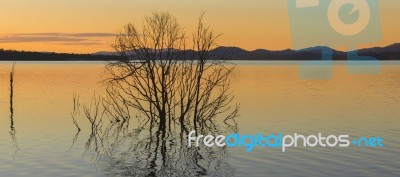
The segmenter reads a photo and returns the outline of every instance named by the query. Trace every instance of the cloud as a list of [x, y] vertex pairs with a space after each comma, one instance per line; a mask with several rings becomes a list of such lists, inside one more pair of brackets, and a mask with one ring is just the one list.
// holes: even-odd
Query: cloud
[[39, 42], [49, 42], [56, 43], [62, 45], [100, 45], [105, 43], [97, 38], [108, 38], [117, 36], [113, 33], [15, 33], [13, 34], [6, 34], [0, 35], [0, 43], [16, 43]]
[[81, 37], [85, 38], [90, 37], [114, 37], [118, 34], [112, 33], [22, 33], [18, 35], [33, 36], [44, 36], [61, 37]]
[[104, 45], [104, 43], [100, 42], [61, 42], [63, 43], [58, 43], [56, 44], [63, 45], [76, 45], [74, 46], [78, 45], [83, 46], [100, 45]]
[[61, 37], [43, 36], [28, 36], [12, 35], [9, 35], [5, 36], [1, 36], [0, 39], [0, 43], [14, 43], [33, 42], [73, 42], [84, 41], [88, 39], [77, 38], [65, 37]]

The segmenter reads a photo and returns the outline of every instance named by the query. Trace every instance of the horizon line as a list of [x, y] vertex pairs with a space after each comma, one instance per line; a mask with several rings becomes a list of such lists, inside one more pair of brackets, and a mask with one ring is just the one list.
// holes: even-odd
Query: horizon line
[[[341, 50], [337, 49], [327, 46], [320, 45], [307, 47], [306, 48], [298, 49], [288, 48], [276, 50], [272, 50], [264, 48], [259, 48], [252, 50], [245, 49], [238, 46], [218, 46], [212, 49], [213, 50], [220, 48], [237, 48], [241, 50], [243, 50], [247, 52], [253, 52], [259, 50], [263, 50], [275, 52], [291, 50], [292, 51], [301, 51], [306, 49], [315, 48], [329, 48], [337, 52], [342, 52], [355, 51], [367, 49], [378, 48], [384, 48], [398, 44], [400, 44], [400, 42], [394, 42], [396, 43], [387, 44], [383, 46], [376, 46], [361, 48], [354, 50]], [[28, 50], [18, 49], [6, 48], [0, 47], [0, 50], [5, 51], [27, 52], [40, 53], [48, 53], [69, 54], [86, 54], [107, 53], [118, 53], [115, 51], [107, 51], [101, 50], [94, 52], [89, 53], [81, 52], [83, 53], [77, 52], [67, 52], [47, 51], [40, 51]], [[88, 33], [73, 33], [76, 34], [90, 34]], [[187, 50], [194, 50], [192, 49], [184, 49]], [[59, 33], [57, 34], [61, 34], [63, 33]], [[101, 34], [105, 34], [107, 33], [103, 33]], [[106, 34], [110, 34], [112, 33], [108, 33]], [[46, 33], [49, 34], [51, 33]]]

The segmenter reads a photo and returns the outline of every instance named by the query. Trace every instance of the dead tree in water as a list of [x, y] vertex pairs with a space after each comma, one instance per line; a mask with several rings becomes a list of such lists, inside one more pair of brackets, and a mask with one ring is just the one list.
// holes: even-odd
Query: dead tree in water
[[78, 134], [81, 130], [81, 129], [76, 119], [76, 116], [80, 114], [80, 99], [79, 95], [78, 95], [74, 93], [73, 96], [73, 104], [74, 104], [73, 108], [73, 112], [71, 114], [72, 119], [74, 124], [76, 127], [78, 131]]
[[[130, 176], [164, 176], [167, 172], [174, 176], [203, 176], [214, 169], [219, 173], [226, 170], [227, 162], [220, 166], [214, 164], [215, 161], [221, 162], [221, 157], [216, 160], [215, 155], [225, 156], [224, 148], [187, 148], [185, 135], [193, 128], [202, 134], [223, 134], [219, 132], [237, 132], [237, 126], [233, 118], [237, 116], [239, 107], [231, 105], [233, 97], [229, 89], [229, 79], [234, 67], [221, 60], [213, 60], [212, 52], [215, 46], [217, 36], [211, 28], [203, 24], [202, 17], [198, 20], [198, 28], [192, 36], [193, 47], [188, 50], [186, 48], [186, 35], [183, 27], [179, 25], [174, 17], [167, 13], [154, 13], [149, 17], [145, 17], [142, 30], [138, 28], [133, 24], [128, 24], [117, 38], [114, 46], [124, 60], [109, 63], [106, 67], [109, 78], [104, 81], [106, 90], [105, 94], [100, 97], [95, 95], [90, 103], [82, 106], [84, 115], [90, 124], [92, 131], [85, 146], [86, 150], [91, 150], [97, 154], [95, 159], [109, 159], [106, 163], [113, 167], [108, 169], [118, 169], [117, 175], [122, 171]], [[122, 153], [122, 158], [128, 157], [132, 165], [120, 169], [113, 164], [113, 159], [119, 159], [115, 155]], [[130, 120], [136, 113], [137, 124], [135, 128], [129, 126]], [[217, 116], [222, 118], [227, 128], [222, 124], [218, 124]], [[125, 150], [127, 144], [130, 150], [125, 151], [118, 149], [121, 144]], [[102, 121], [103, 116], [109, 118], [109, 123]], [[228, 125], [228, 120], [233, 121], [233, 125]], [[101, 158], [106, 154], [108, 158]], [[120, 165], [122, 160], [117, 160]]]
[[193, 47], [186, 50], [186, 34], [183, 28], [170, 13], [153, 13], [150, 17], [145, 17], [141, 30], [131, 23], [125, 26], [114, 43], [115, 50], [122, 56], [123, 60], [109, 63], [106, 68], [111, 77], [106, 80], [108, 93], [116, 97], [124, 103], [137, 110], [142, 114], [149, 118], [150, 125], [158, 125], [159, 130], [170, 130], [172, 126], [179, 125], [184, 132], [191, 128], [198, 129], [203, 129], [207, 122], [214, 117], [227, 111], [232, 111], [227, 117], [237, 116], [238, 106], [232, 108], [229, 106], [233, 98], [229, 91], [229, 78], [234, 68], [229, 66], [220, 58], [213, 58], [212, 51], [215, 46], [215, 41], [219, 36], [208, 26], [204, 25], [202, 15], [199, 19], [197, 30], [192, 36]]
[[13, 129], [14, 125], [13, 127], [14, 123], [13, 116], [13, 87], [14, 75], [15, 61], [12, 66], [12, 69], [10, 73], [10, 109], [11, 117], [10, 115], [11, 121], [11, 129]]
[[10, 132], [9, 132], [16, 150], [14, 154], [14, 156], [17, 152], [19, 148], [16, 136], [16, 131], [14, 121], [14, 116], [13, 99], [13, 95], [14, 95], [13, 91], [14, 73], [15, 70], [14, 69], [16, 64], [14, 61], [12, 67], [10, 74]]

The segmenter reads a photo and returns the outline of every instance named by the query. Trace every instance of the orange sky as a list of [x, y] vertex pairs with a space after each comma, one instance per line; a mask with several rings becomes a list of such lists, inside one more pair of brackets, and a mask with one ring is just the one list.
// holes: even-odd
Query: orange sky
[[[110, 44], [113, 39], [112, 35], [128, 22], [141, 22], [142, 17], [154, 11], [167, 11], [175, 15], [181, 24], [186, 27], [189, 34], [196, 24], [196, 20], [202, 11], [206, 12], [205, 21], [212, 26], [218, 32], [223, 34], [218, 41], [218, 45], [229, 46], [237, 46], [249, 50], [261, 48], [276, 50], [291, 48], [291, 38], [286, 0], [201, 0], [196, 1], [178, 0], [101, 0], [70, 0], [66, 1], [56, 0], [20, 0], [16, 1], [3, 1], [0, 10], [1, 25], [0, 32], [0, 48], [37, 51], [47, 51], [84, 53], [100, 51], [112, 51]], [[400, 41], [400, 26], [397, 22], [400, 16], [400, 11], [396, 8], [400, 7], [400, 1], [380, 1], [383, 39], [378, 43], [361, 45], [360, 47], [377, 46], [383, 46]]]

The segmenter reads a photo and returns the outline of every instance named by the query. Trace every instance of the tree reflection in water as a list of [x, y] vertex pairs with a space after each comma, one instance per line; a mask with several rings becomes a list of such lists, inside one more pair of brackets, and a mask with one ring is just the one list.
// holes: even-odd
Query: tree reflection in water
[[19, 149], [18, 141], [16, 136], [17, 132], [15, 127], [14, 114], [14, 106], [13, 102], [14, 92], [14, 82], [15, 68], [16, 62], [13, 62], [12, 67], [10, 74], [10, 132], [9, 132], [12, 139], [13, 144], [15, 148], [15, 149], [13, 157], [14, 160], [16, 156]]
[[81, 129], [78, 122], [80, 116], [87, 120], [90, 125], [90, 134], [85, 146], [86, 154], [92, 154], [92, 158], [109, 176], [232, 176], [233, 169], [229, 165], [225, 148], [217, 147], [187, 147], [187, 134], [192, 130], [204, 135], [209, 134], [215, 135], [232, 133], [238, 131], [235, 119], [238, 115], [239, 105], [232, 105], [233, 97], [229, 89], [229, 79], [234, 67], [225, 62], [222, 58], [213, 58], [212, 50], [217, 36], [211, 28], [203, 24], [203, 16], [199, 18], [197, 31], [192, 35], [193, 49], [187, 50], [185, 46], [186, 35], [174, 17], [167, 13], [155, 13], [144, 19], [143, 29], [139, 30], [134, 24], [128, 24], [117, 38], [114, 47], [125, 59], [117, 62], [110, 62], [106, 67], [107, 77], [104, 81], [105, 94], [101, 96], [95, 94], [89, 104], [80, 105], [78, 96], [74, 94], [74, 110], [72, 114], [72, 118], [78, 130], [74, 143]]

